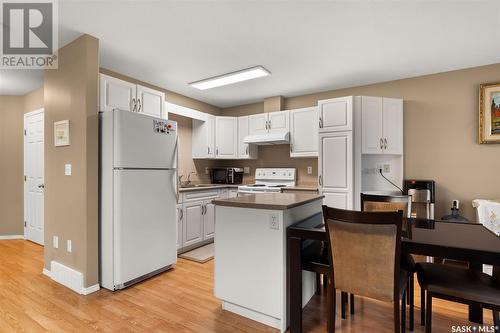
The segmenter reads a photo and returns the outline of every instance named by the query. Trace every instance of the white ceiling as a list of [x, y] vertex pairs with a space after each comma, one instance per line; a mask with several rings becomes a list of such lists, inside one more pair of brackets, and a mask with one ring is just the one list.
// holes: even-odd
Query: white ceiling
[[[441, 1], [421, 0], [381, 1], [369, 0], [332, 1], [72, 1], [60, 0], [60, 45], [64, 45], [85, 32], [100, 39], [100, 56], [101, 66], [203, 101], [221, 107], [250, 103], [274, 95], [293, 96], [313, 92], [360, 85], [500, 62], [500, 0]], [[272, 72], [272, 76], [229, 86], [199, 92], [186, 83], [260, 64]], [[0, 91], [24, 91], [22, 85], [13, 83], [11, 88], [5, 88], [6, 80], [1, 80]], [[25, 78], [28, 86], [31, 79]]]

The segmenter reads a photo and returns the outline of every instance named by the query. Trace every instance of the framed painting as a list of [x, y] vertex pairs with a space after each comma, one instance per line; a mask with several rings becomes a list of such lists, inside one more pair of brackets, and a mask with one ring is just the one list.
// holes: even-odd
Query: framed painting
[[500, 143], [500, 83], [494, 83], [492, 84], [481, 84], [480, 87], [479, 116], [479, 143], [483, 144], [488, 143]]
[[54, 145], [57, 147], [64, 146], [68, 146], [70, 145], [69, 132], [69, 120], [62, 120], [64, 121], [59, 121], [54, 123]]

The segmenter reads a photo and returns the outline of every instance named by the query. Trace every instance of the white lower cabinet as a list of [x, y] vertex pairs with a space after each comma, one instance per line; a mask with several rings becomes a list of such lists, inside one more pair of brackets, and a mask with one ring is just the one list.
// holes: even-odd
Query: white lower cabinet
[[212, 239], [214, 238], [215, 230], [215, 205], [210, 202], [212, 201], [207, 201], [203, 203], [204, 208], [203, 217], [203, 240]]
[[183, 208], [184, 215], [183, 222], [183, 247], [186, 247], [202, 241], [203, 239], [203, 216], [202, 212], [203, 206], [203, 201], [199, 202], [194, 202], [184, 203]]
[[179, 204], [176, 206], [177, 210], [177, 249], [179, 249], [183, 247], [183, 236], [182, 238], [183, 232], [183, 209], [182, 204]]
[[348, 192], [327, 192], [323, 191], [321, 195], [324, 195], [323, 202], [323, 204], [328, 206], [329, 207], [341, 209], [353, 209], [352, 206], [352, 193]]

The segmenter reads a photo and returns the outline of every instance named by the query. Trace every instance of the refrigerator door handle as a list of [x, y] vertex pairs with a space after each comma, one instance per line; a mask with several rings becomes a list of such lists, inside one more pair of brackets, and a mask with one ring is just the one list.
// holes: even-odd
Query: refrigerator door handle
[[176, 154], [175, 171], [174, 175], [175, 193], [177, 202], [179, 202], [179, 185], [180, 179], [178, 178], [179, 166], [179, 152], [180, 146], [179, 142], [179, 138], [177, 135], [176, 140], [175, 148]]

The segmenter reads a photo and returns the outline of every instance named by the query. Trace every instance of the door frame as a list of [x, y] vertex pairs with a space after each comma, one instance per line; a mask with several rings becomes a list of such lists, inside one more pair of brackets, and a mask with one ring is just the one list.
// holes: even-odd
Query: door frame
[[[26, 197], [27, 199], [26, 190], [27, 190], [26, 185], [26, 172], [27, 168], [26, 159], [26, 155], [27, 149], [26, 151], [27, 138], [26, 134], [27, 124], [27, 119], [29, 116], [33, 116], [41, 113], [43, 115], [44, 125], [45, 123], [45, 119], [44, 108], [40, 108], [23, 114], [23, 178], [24, 176], [23, 185], [23, 229], [24, 239], [28, 241], [27, 229], [26, 208], [25, 210], [26, 204]], [[44, 126], [44, 146], [45, 144], [45, 124]], [[43, 235], [45, 232], [45, 225], [43, 228]], [[41, 163], [44, 164], [44, 160], [42, 160]], [[45, 182], [45, 174], [43, 177]], [[40, 245], [44, 246], [43, 244]], [[45, 199], [44, 202], [45, 205]]]

